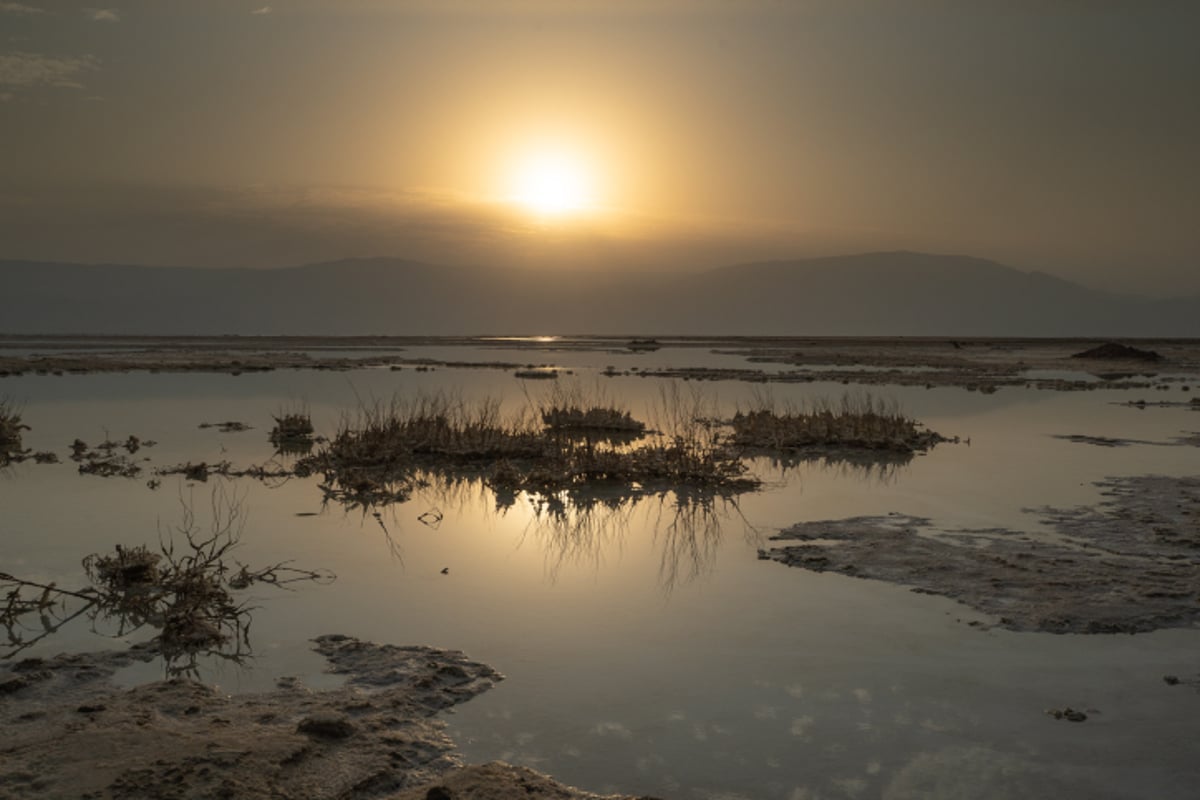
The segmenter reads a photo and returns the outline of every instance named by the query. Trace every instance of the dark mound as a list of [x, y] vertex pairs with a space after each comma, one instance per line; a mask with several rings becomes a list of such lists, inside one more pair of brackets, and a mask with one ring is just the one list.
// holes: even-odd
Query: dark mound
[[1143, 350], [1129, 346], [1110, 342], [1073, 355], [1072, 358], [1156, 362], [1163, 358], [1159, 353], [1149, 350]]

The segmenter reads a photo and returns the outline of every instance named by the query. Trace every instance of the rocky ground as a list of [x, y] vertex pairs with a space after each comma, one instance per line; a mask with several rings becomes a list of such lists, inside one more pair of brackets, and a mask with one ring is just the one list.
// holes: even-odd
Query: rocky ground
[[0, 667], [0, 798], [158, 798], [162, 800], [213, 798], [285, 798], [357, 800], [368, 798], [495, 800], [532, 797], [593, 800], [598, 796], [565, 787], [538, 773], [500, 763], [462, 768], [436, 714], [488, 689], [503, 676], [456, 651], [376, 645], [336, 634], [315, 639], [315, 647], [330, 663], [329, 670], [346, 678], [343, 687], [315, 692], [295, 679], [282, 679], [272, 692], [230, 696], [191, 680], [162, 681], [124, 690], [110, 682], [117, 669], [152, 655], [138, 650], [29, 659]]

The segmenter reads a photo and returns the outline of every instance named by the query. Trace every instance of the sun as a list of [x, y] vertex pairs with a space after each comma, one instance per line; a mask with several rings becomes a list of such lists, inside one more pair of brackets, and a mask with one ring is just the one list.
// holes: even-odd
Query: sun
[[527, 154], [515, 161], [511, 172], [509, 200], [533, 213], [543, 217], [559, 217], [584, 211], [595, 204], [594, 179], [587, 160], [580, 155], [563, 150], [543, 150]]

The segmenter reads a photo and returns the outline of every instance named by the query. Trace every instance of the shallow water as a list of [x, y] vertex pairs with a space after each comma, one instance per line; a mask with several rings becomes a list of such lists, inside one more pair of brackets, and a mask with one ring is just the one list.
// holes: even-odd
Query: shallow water
[[[1193, 475], [1200, 464], [1197, 448], [1144, 445], [1106, 449], [1052, 438], [1060, 433], [1165, 442], [1200, 423], [1188, 408], [1131, 409], [1114, 404], [1136, 397], [1121, 391], [1058, 393], [1005, 388], [990, 396], [952, 388], [871, 387], [935, 430], [964, 438], [890, 470], [811, 462], [786, 470], [760, 458], [752, 465], [767, 487], [698, 515], [677, 515], [674, 495], [556, 519], [523, 498], [504, 512], [478, 483], [426, 491], [376, 517], [323, 506], [315, 481], [233, 481], [251, 515], [237, 557], [253, 565], [285, 560], [338, 573], [335, 584], [285, 591], [256, 586], [252, 667], [211, 664], [204, 676], [232, 692], [264, 688], [278, 675], [301, 673], [317, 686], [331, 682], [305, 640], [332, 631], [380, 641], [455, 647], [500, 669], [508, 679], [448, 718], [467, 761], [501, 758], [535, 767], [583, 788], [688, 798], [945, 797], [1194, 797], [1200, 774], [1194, 724], [1200, 693], [1161, 681], [1164, 674], [1193, 675], [1199, 670], [1200, 632], [1192, 628], [1135, 636], [1053, 636], [971, 628], [978, 615], [951, 601], [884, 584], [792, 569], [756, 557], [772, 530], [800, 521], [899, 511], [950, 526], [1040, 529], [1026, 508], [1096, 503], [1101, 477], [1144, 474]], [[323, 434], [361, 402], [429, 389], [497, 397], [516, 410], [551, 387], [518, 380], [505, 370], [439, 368], [435, 370], [280, 371], [242, 375], [132, 373], [4, 378], [0, 392], [22, 407], [28, 447], [58, 451], [62, 465], [19, 464], [0, 474], [0, 570], [69, 587], [81, 584], [80, 557], [118, 544], [157, 543], [158, 531], [179, 522], [181, 498], [206, 511], [211, 487], [167, 476], [153, 492], [145, 485], [153, 466], [227, 459], [240, 466], [269, 460], [271, 413], [303, 401]], [[560, 364], [650, 421], [664, 383], [653, 378], [599, 376], [604, 366], [730, 366], [739, 357], [666, 348], [645, 354], [526, 350], [515, 362]], [[71, 440], [123, 439], [130, 434], [155, 441], [141, 480], [82, 476], [65, 456]], [[749, 402], [762, 386], [728, 381], [689, 385], [726, 413]], [[81, 623], [34, 647], [29, 654], [118, 646]], [[502, 347], [409, 347], [404, 356], [479, 361], [502, 359]], [[771, 387], [781, 401], [840, 397], [850, 386], [813, 383]], [[1053, 720], [1043, 710], [1063, 706], [1097, 710], [1082, 724]], [[243, 420], [254, 429], [228, 435], [199, 424]], [[160, 666], [148, 664], [121, 676], [127, 682], [160, 676]], [[444, 515], [434, 528], [416, 518], [434, 507]], [[1174, 388], [1153, 399], [1188, 399]]]

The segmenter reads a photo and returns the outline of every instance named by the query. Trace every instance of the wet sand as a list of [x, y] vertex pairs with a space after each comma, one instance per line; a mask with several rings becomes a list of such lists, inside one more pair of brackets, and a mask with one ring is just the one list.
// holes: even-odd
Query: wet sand
[[228, 696], [204, 684], [183, 680], [161, 681], [123, 690], [111, 682], [114, 673], [137, 660], [153, 660], [154, 652], [137, 649], [26, 660], [0, 667], [0, 798], [52, 797], [189, 799], [194, 798], [277, 798], [354, 800], [385, 797], [496, 800], [535, 797], [569, 800], [598, 800], [598, 796], [566, 787], [536, 772], [499, 763], [463, 768], [435, 714], [487, 690], [503, 676], [457, 651], [378, 645], [334, 634], [315, 639], [315, 648], [330, 662], [329, 670], [347, 679], [342, 687], [314, 692], [294, 678], [281, 678], [273, 692]]

